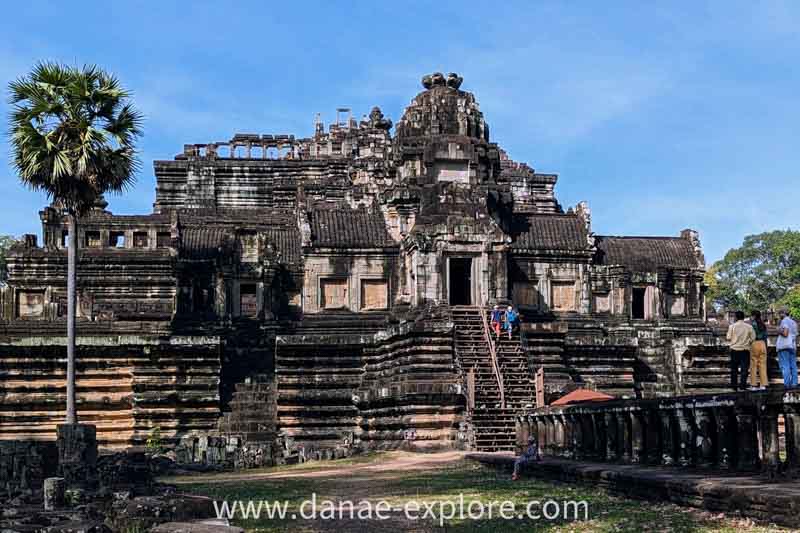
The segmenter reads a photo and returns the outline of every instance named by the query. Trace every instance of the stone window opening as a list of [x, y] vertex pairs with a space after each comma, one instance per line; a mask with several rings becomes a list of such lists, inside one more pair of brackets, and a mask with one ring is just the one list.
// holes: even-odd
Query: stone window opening
[[388, 282], [384, 279], [363, 279], [361, 282], [361, 309], [366, 311], [377, 310], [384, 310], [388, 308]]
[[125, 233], [120, 231], [113, 231], [109, 233], [109, 246], [115, 248], [125, 248]]
[[241, 316], [250, 317], [255, 317], [258, 315], [257, 296], [257, 289], [255, 283], [245, 283], [240, 285], [240, 312]]
[[148, 234], [145, 232], [133, 232], [133, 248], [147, 248], [148, 244]]
[[576, 291], [575, 282], [571, 280], [569, 281], [551, 281], [551, 307], [553, 311], [566, 312], [573, 312], [577, 310], [576, 305]]
[[101, 247], [101, 239], [99, 231], [85, 231], [84, 243], [86, 247]]
[[644, 320], [646, 317], [645, 307], [646, 295], [646, 287], [632, 287], [632, 298], [631, 317], [636, 320]]
[[321, 299], [320, 306], [324, 309], [344, 309], [348, 307], [349, 295], [347, 278], [326, 278], [320, 280], [321, 292]]
[[521, 306], [539, 307], [539, 295], [536, 281], [524, 280], [512, 281], [512, 300], [515, 305]]
[[43, 318], [45, 306], [45, 290], [26, 290], [17, 292], [17, 316], [20, 318]]
[[156, 244], [158, 248], [166, 248], [170, 247], [171, 241], [171, 234], [168, 232], [158, 232], [157, 235]]
[[61, 247], [63, 248], [67, 248], [68, 246], [68, 240], [69, 234], [68, 230], [63, 230], [61, 236]]

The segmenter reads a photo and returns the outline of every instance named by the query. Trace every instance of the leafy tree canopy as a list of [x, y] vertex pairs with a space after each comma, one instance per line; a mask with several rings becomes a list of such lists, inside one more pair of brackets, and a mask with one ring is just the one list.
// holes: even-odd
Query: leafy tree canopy
[[736, 310], [767, 309], [776, 305], [785, 305], [796, 306], [800, 312], [800, 231], [784, 230], [776, 230], [746, 237], [742, 246], [728, 251], [724, 258], [714, 264], [708, 269], [705, 280], [708, 287], [708, 298], [712, 305], [719, 310]]

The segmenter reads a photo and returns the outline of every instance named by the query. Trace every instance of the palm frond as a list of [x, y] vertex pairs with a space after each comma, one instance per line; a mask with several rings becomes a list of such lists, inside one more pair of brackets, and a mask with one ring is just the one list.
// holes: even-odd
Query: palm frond
[[12, 105], [9, 121], [14, 166], [22, 182], [28, 187], [43, 191], [57, 203], [80, 214], [90, 209], [98, 196], [106, 192], [121, 192], [131, 187], [139, 166], [134, 144], [141, 134], [142, 116], [129, 101], [130, 93], [123, 88], [117, 77], [94, 65], [73, 67], [51, 62], [39, 62], [28, 75], [9, 82], [9, 101]]

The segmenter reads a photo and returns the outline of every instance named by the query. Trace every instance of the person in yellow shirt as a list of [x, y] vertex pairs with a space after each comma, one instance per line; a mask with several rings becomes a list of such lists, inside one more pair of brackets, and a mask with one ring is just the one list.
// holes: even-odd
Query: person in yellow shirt
[[730, 344], [731, 382], [731, 386], [734, 391], [743, 390], [747, 390], [747, 381], [750, 363], [750, 351], [752, 343], [756, 340], [755, 332], [752, 326], [744, 321], [745, 316], [742, 311], [737, 311], [735, 315], [736, 319], [735, 323], [729, 326], [726, 337]]

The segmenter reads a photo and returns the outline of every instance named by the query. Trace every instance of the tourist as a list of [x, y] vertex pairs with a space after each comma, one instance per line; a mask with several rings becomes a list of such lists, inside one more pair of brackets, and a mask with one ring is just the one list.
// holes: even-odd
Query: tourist
[[499, 305], [495, 305], [491, 313], [491, 328], [495, 333], [498, 340], [500, 335], [501, 329], [501, 325], [503, 321], [503, 313]]
[[512, 306], [508, 306], [505, 315], [505, 326], [507, 330], [508, 334], [508, 338], [511, 339], [514, 328], [516, 327], [519, 320], [519, 316]]
[[755, 309], [751, 314], [751, 324], [755, 335], [755, 339], [750, 348], [750, 384], [752, 390], [761, 390], [765, 389], [769, 382], [767, 370], [767, 328], [762, 319], [761, 312]]
[[514, 467], [512, 476], [512, 480], [516, 480], [518, 479], [522, 469], [535, 462], [541, 461], [541, 455], [538, 446], [536, 438], [532, 436], [528, 439], [528, 448], [514, 461]]
[[752, 326], [744, 321], [745, 316], [742, 311], [735, 312], [736, 322], [729, 326], [726, 337], [730, 344], [731, 386], [734, 391], [743, 390], [747, 389], [747, 380], [750, 361], [750, 349], [751, 345], [755, 339], [755, 332]]
[[791, 318], [787, 308], [781, 308], [779, 312], [781, 317], [776, 344], [779, 363], [782, 373], [785, 387], [796, 387], [798, 383], [797, 354], [796, 349], [796, 341], [798, 334], [798, 327], [797, 322]]

